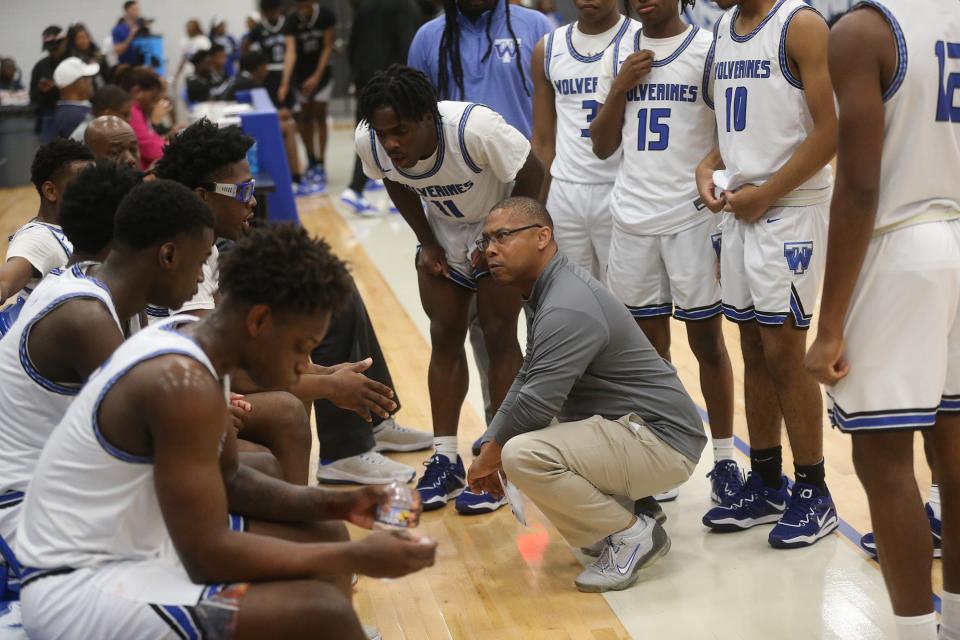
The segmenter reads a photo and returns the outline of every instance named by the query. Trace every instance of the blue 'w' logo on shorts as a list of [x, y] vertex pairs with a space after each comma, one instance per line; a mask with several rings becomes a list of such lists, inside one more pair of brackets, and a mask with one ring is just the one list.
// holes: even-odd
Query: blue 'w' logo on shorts
[[810, 262], [813, 252], [813, 241], [807, 241], [803, 242], [784, 242], [784, 254], [788, 267], [794, 274], [801, 275], [809, 268]]

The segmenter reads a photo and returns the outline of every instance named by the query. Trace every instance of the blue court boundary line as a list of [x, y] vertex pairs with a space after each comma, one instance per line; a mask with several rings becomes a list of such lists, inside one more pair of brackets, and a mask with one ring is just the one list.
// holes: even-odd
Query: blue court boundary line
[[[863, 535], [854, 528], [854, 527], [840, 517], [838, 511], [838, 527], [837, 531], [844, 537], [851, 542], [856, 549], [879, 567], [879, 563], [877, 559], [871, 556], [860, 546], [859, 542]], [[736, 448], [745, 456], [749, 459], [750, 455], [750, 446], [738, 436], [734, 433], [733, 437]], [[941, 612], [941, 597], [935, 593], [931, 593], [935, 610], [939, 615]], [[705, 425], [709, 425], [709, 418], [707, 412], [700, 405], [695, 405], [700, 416]], [[793, 480], [787, 476], [792, 487]]]

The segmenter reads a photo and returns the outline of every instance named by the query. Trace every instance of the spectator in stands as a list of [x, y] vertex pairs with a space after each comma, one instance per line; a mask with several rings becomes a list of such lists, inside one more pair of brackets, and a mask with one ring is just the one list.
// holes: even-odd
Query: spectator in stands
[[130, 124], [136, 134], [140, 148], [141, 168], [146, 170], [163, 154], [164, 138], [151, 126], [151, 119], [159, 105], [166, 103], [164, 109], [169, 110], [169, 101], [164, 97], [165, 87], [163, 80], [150, 68], [143, 66], [136, 67], [119, 67], [115, 73], [115, 82], [132, 96]]
[[138, 142], [134, 131], [126, 121], [116, 116], [109, 115], [96, 118], [86, 127], [83, 143], [93, 154], [97, 162], [102, 162], [106, 161], [128, 167], [139, 172], [141, 165]]
[[2, 58], [0, 61], [0, 91], [21, 91], [25, 88], [21, 80], [21, 74], [14, 59], [12, 58]]
[[81, 23], [75, 23], [68, 28], [67, 37], [68, 56], [80, 58], [85, 63], [99, 65], [99, 72], [93, 79], [95, 90], [107, 84], [110, 79], [110, 69], [106, 57], [102, 53], [85, 25]]
[[[410, 45], [425, 16], [414, 0], [359, 0], [355, 9], [348, 49], [348, 58], [357, 95], [377, 71], [383, 70], [393, 64], [405, 64]], [[372, 205], [362, 196], [368, 182], [359, 157], [357, 155], [351, 183], [341, 196], [341, 200], [359, 213], [373, 210]], [[358, 100], [357, 106], [356, 121], [360, 121]]]
[[124, 14], [112, 30], [112, 36], [114, 51], [118, 58], [118, 63], [133, 65], [138, 63], [137, 53], [132, 45], [144, 23], [141, 21], [139, 5], [136, 0], [127, 0], [123, 5]]
[[236, 39], [227, 32], [227, 22], [220, 16], [215, 16], [211, 21], [211, 26], [209, 34], [209, 38], [213, 44], [223, 47], [225, 55], [226, 61], [224, 68], [224, 75], [228, 78], [233, 77], [237, 71], [236, 67], [240, 53], [240, 46]]
[[188, 103], [205, 102], [211, 100], [211, 92], [213, 87], [212, 74], [212, 62], [209, 50], [202, 50], [193, 55], [191, 62], [194, 68], [194, 72], [186, 79], [186, 95]]
[[239, 62], [239, 72], [226, 83], [223, 94], [223, 99], [231, 101], [236, 100], [236, 93], [240, 91], [248, 91], [255, 88], [261, 88], [268, 73], [267, 60], [266, 56], [259, 50], [251, 50], [241, 56]]
[[91, 112], [90, 98], [93, 94], [93, 77], [100, 71], [97, 63], [87, 64], [77, 57], [69, 57], [60, 63], [54, 72], [54, 81], [59, 90], [60, 96], [49, 124], [42, 132], [41, 139], [45, 143], [55, 138], [68, 138], [80, 123], [84, 121]]
[[84, 134], [91, 121], [102, 116], [117, 116], [126, 122], [130, 121], [132, 98], [128, 92], [116, 85], [106, 85], [95, 92], [91, 102], [91, 112], [89, 117], [75, 128], [70, 138], [78, 142], [84, 142]]
[[199, 21], [195, 19], [189, 19], [185, 25], [186, 33], [185, 37], [181, 39], [181, 45], [182, 57], [176, 72], [175, 77], [179, 79], [185, 69], [190, 72], [186, 67], [199, 52], [209, 50], [212, 44], [210, 40], [202, 31]]
[[30, 102], [37, 110], [37, 118], [35, 130], [38, 134], [50, 125], [59, 96], [59, 92], [53, 80], [54, 71], [59, 63], [66, 57], [67, 48], [66, 37], [61, 28], [57, 26], [49, 26], [42, 32], [43, 50], [49, 54], [37, 62], [32, 71], [30, 85]]

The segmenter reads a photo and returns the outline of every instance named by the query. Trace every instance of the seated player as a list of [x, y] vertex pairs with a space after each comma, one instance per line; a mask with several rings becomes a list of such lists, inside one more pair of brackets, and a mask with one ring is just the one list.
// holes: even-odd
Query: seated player
[[236, 100], [236, 93], [242, 91], [249, 91], [263, 86], [268, 73], [268, 65], [266, 56], [260, 50], [252, 50], [241, 55], [239, 62], [240, 71], [227, 82], [224, 88], [223, 99], [231, 101]]
[[619, 300], [584, 269], [571, 263], [559, 250], [553, 236], [553, 221], [540, 203], [530, 198], [511, 198], [498, 205], [487, 217], [478, 246], [483, 249], [491, 274], [498, 285], [517, 287], [523, 292], [529, 319], [528, 342], [523, 366], [484, 437], [481, 452], [469, 470], [471, 488], [502, 495], [498, 472], [502, 469], [510, 481], [531, 498], [571, 544], [582, 546], [604, 541], [600, 558], [575, 579], [578, 590], [590, 592], [626, 589], [638, 580], [638, 572], [669, 551], [670, 539], [656, 519], [626, 510], [615, 497], [623, 495], [634, 500], [656, 494], [685, 482], [694, 470], [707, 440], [696, 408], [669, 362], [662, 359]]
[[85, 129], [83, 142], [92, 153], [97, 162], [112, 162], [139, 172], [141, 164], [139, 146], [136, 136], [131, 126], [124, 120], [116, 116], [108, 115], [96, 118]]
[[[350, 602], [350, 577], [354, 572], [377, 577], [399, 577], [433, 564], [436, 544], [399, 533], [377, 532], [358, 542], [347, 542], [345, 528], [338, 522], [316, 522], [307, 527], [251, 522], [247, 533], [229, 529], [223, 462], [235, 447], [224, 396], [231, 374], [243, 370], [262, 388], [291, 388], [309, 365], [309, 354], [322, 339], [332, 311], [341, 307], [350, 291], [346, 266], [300, 228], [285, 225], [259, 229], [243, 239], [223, 258], [221, 273], [222, 302], [207, 318], [177, 317], [132, 336], [85, 386], [45, 448], [26, 500], [16, 550], [28, 567], [21, 594], [24, 629], [32, 637], [130, 638], [134, 628], [140, 637], [328, 638], [362, 640], [365, 636]], [[384, 491], [372, 488], [336, 494], [282, 483], [285, 495], [262, 501], [261, 510], [276, 521], [296, 511], [318, 521], [346, 520], [369, 528]]]
[[[293, 389], [294, 395], [284, 392], [254, 393], [260, 389], [242, 375], [234, 378], [235, 390], [247, 394], [246, 398], [253, 406], [253, 411], [245, 416], [241, 438], [267, 447], [279, 460], [288, 481], [306, 485], [309, 476], [310, 426], [302, 401], [326, 399], [341, 407], [355, 411], [368, 421], [375, 415], [386, 420], [397, 407], [390, 388], [362, 374], [370, 363], [357, 362], [337, 368], [312, 367]], [[237, 127], [220, 128], [206, 120], [201, 120], [182, 131], [171, 141], [156, 168], [156, 176], [177, 181], [196, 191], [214, 212], [216, 237], [221, 240], [236, 241], [247, 231], [256, 204], [253, 179], [245, 154], [254, 142]], [[196, 315], [206, 315], [215, 308], [218, 299], [217, 254], [215, 247], [205, 268], [205, 280], [197, 295], [179, 310]], [[411, 467], [394, 462], [377, 454], [382, 483], [396, 479], [405, 482], [412, 480], [415, 473]], [[171, 315], [170, 310], [153, 308], [147, 311], [154, 319]]]
[[44, 275], [52, 269], [65, 266], [70, 258], [72, 248], [59, 226], [59, 210], [66, 186], [85, 167], [93, 161], [92, 153], [80, 144], [70, 140], [57, 139], [40, 148], [35, 155], [31, 169], [31, 179], [40, 196], [40, 203], [37, 216], [18, 229], [10, 238], [5, 262], [0, 268], [0, 305], [19, 292], [17, 301], [0, 312], [0, 335], [4, 334], [16, 318], [25, 301]]
[[420, 242], [416, 261], [421, 302], [431, 324], [431, 356], [428, 377], [436, 450], [417, 486], [426, 510], [440, 508], [456, 497], [459, 512], [480, 513], [497, 509], [505, 503], [487, 496], [462, 495], [466, 474], [457, 450], [457, 432], [461, 407], [467, 391], [468, 373], [464, 344], [471, 301], [476, 294], [479, 318], [489, 357], [488, 377], [492, 408], [499, 407], [523, 359], [516, 338], [521, 295], [516, 290], [497, 287], [487, 276], [483, 257], [474, 244], [493, 205], [509, 195], [537, 197], [543, 177], [542, 167], [524, 136], [487, 107], [466, 102], [438, 101], [432, 85], [422, 73], [397, 64], [376, 74], [361, 92], [359, 110], [362, 119], [355, 132], [356, 149], [368, 178], [382, 180], [393, 202]]
[[16, 536], [22, 500], [43, 447], [90, 374], [103, 364], [124, 340], [127, 323], [149, 303], [177, 304], [193, 295], [201, 276], [201, 268], [213, 244], [212, 215], [188, 190], [166, 180], [135, 188], [140, 181], [136, 173], [108, 164], [86, 168], [67, 191], [61, 216], [79, 260], [104, 260], [89, 274], [90, 263], [80, 262], [65, 270], [55, 270], [38, 285], [0, 346], [0, 402], [5, 409], [0, 414], [0, 497], [0, 536], [11, 545]]
[[103, 116], [115, 116], [125, 121], [130, 120], [132, 104], [132, 98], [128, 92], [116, 85], [105, 85], [95, 92], [91, 101], [91, 112], [87, 119], [78, 125], [71, 134], [70, 138], [78, 142], [83, 142], [86, 129], [93, 120]]

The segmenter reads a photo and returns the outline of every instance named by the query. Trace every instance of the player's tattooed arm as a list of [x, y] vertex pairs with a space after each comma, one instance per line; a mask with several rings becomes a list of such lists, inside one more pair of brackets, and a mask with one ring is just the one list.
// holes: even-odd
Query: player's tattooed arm
[[533, 105], [533, 124], [532, 147], [534, 152], [543, 164], [545, 174], [538, 199], [545, 205], [549, 191], [551, 180], [550, 171], [556, 152], [556, 113], [555, 92], [546, 75], [544, 64], [545, 50], [545, 38], [539, 41], [535, 47], [532, 55], [531, 68], [534, 86]]
[[879, 193], [885, 121], [884, 116], [883, 93], [893, 76], [896, 65], [896, 48], [893, 34], [882, 15], [873, 9], [863, 8], [852, 12], [838, 21], [830, 35], [828, 53], [831, 78], [839, 109], [839, 128], [836, 184], [832, 198], [824, 285], [817, 336], [806, 357], [806, 369], [823, 384], [833, 384], [848, 374], [849, 366], [843, 356], [843, 324], [873, 231]]

